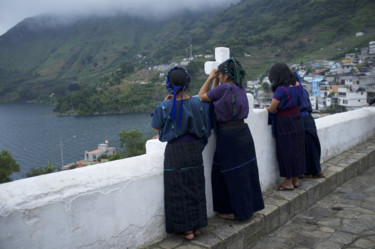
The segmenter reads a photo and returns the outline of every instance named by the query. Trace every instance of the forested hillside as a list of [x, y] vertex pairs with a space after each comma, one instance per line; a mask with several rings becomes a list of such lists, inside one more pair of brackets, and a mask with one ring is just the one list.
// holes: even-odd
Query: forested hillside
[[[367, 46], [370, 40], [375, 40], [375, 2], [371, 0], [245, 0], [224, 10], [204, 10], [200, 13], [176, 13], [168, 19], [149, 20], [125, 16], [70, 19], [59, 17], [43, 16], [26, 19], [0, 37], [0, 102], [21, 102], [47, 99], [52, 92], [58, 97], [72, 94], [70, 87], [77, 83], [80, 88], [102, 86], [116, 71], [122, 65], [130, 65], [134, 68], [133, 72], [122, 74], [123, 78], [114, 86], [108, 86], [114, 89], [130, 88], [121, 85], [127, 84], [127, 78], [135, 76], [142, 69], [155, 64], [177, 61], [188, 54], [186, 49], [191, 40], [194, 54], [202, 54], [211, 53], [216, 46], [230, 46], [231, 53], [242, 61], [248, 72], [249, 79], [265, 73], [268, 67], [275, 61], [282, 61], [299, 63], [311, 59], [328, 59], [337, 58], [357, 47]], [[366, 32], [365, 36], [358, 38], [354, 34], [359, 31]], [[202, 80], [203, 75], [195, 77]], [[244, 58], [244, 53], [251, 55]], [[124, 107], [124, 111], [132, 109]]]

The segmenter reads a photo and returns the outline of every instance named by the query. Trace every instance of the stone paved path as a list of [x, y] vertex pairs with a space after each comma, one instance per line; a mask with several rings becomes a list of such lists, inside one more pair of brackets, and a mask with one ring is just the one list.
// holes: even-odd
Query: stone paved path
[[375, 167], [372, 167], [364, 173], [350, 180], [322, 199], [305, 211], [295, 216], [284, 225], [261, 239], [257, 243], [253, 248], [256, 249], [279, 249], [283, 248], [308, 249], [337, 249], [341, 248], [345, 249], [364, 248], [375, 249]]

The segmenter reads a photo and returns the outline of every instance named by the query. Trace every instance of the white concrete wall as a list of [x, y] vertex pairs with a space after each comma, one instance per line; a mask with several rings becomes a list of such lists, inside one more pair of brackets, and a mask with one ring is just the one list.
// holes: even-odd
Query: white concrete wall
[[362, 108], [355, 110], [336, 114], [317, 119], [315, 120], [321, 145], [322, 152], [321, 159], [322, 162], [326, 161], [330, 158], [366, 140], [375, 134], [375, 107], [368, 107], [366, 108]]
[[[147, 145], [147, 153], [140, 156], [57, 173], [19, 180], [0, 185], [0, 248], [9, 249], [43, 249], [58, 248], [70, 249], [135, 248], [147, 245], [165, 237], [163, 193], [163, 156], [165, 145], [157, 140], [148, 140]], [[318, 131], [322, 146], [322, 157], [323, 161], [355, 145], [364, 141], [375, 133], [375, 108], [371, 107], [333, 115], [316, 120]], [[246, 121], [249, 125], [255, 142], [261, 185], [263, 190], [273, 186], [279, 181], [274, 139], [271, 133], [271, 127], [267, 125], [268, 113], [264, 110], [255, 110], [251, 108], [249, 117]], [[207, 206], [209, 216], [213, 215], [211, 183], [211, 167], [216, 137], [212, 135], [203, 153], [205, 167]], [[251, 106], [254, 99], [250, 96]]]

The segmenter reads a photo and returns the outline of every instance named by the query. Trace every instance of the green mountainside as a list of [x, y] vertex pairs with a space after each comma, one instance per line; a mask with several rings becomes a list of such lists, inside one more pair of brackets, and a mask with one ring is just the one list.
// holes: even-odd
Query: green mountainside
[[[217, 45], [230, 47], [232, 56], [238, 57], [248, 71], [248, 80], [264, 74], [274, 61], [281, 61], [298, 63], [314, 59], [335, 59], [356, 48], [368, 46], [368, 42], [375, 39], [375, 2], [370, 0], [243, 0], [241, 2], [226, 9], [208, 10], [204, 13], [176, 13], [168, 18], [157, 20], [122, 16], [69, 19], [58, 17], [42, 16], [26, 19], [0, 37], [0, 102], [11, 102], [40, 101], [47, 98], [52, 92], [58, 97], [71, 95], [72, 86], [79, 84], [80, 88], [102, 86], [107, 81], [115, 76], [122, 77], [115, 85], [109, 85], [110, 91], [130, 91], [129, 81], [136, 82], [138, 75], [143, 81], [141, 70], [151, 65], [178, 61], [187, 55], [187, 48], [192, 41], [194, 54], [204, 54], [211, 53]], [[196, 90], [204, 80], [204, 74], [199, 69], [194, 76]], [[115, 75], [120, 66], [130, 65], [134, 70]], [[145, 79], [157, 81], [156, 72]], [[355, 38], [355, 33], [360, 31], [365, 32], [365, 36]], [[162, 94], [154, 94], [155, 102], [160, 101]], [[125, 111], [131, 111], [135, 108], [121, 108]], [[199, 61], [195, 64], [201, 66], [204, 61]], [[250, 54], [244, 58], [244, 53]]]

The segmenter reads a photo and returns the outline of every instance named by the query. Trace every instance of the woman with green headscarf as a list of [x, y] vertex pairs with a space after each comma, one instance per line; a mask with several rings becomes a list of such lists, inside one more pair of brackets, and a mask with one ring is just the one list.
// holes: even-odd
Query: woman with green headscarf
[[[216, 125], [215, 129], [217, 136], [216, 148], [212, 170], [212, 183], [214, 211], [216, 211], [221, 218], [232, 220], [239, 220], [251, 218], [254, 212], [264, 209], [264, 204], [259, 181], [259, 177], [255, 149], [253, 139], [249, 127], [243, 120], [248, 117], [249, 110], [249, 105], [245, 90], [242, 86], [246, 73], [238, 60], [231, 58], [219, 65], [218, 68], [213, 70], [204, 84], [201, 88], [198, 94], [202, 101], [213, 102]], [[211, 90], [208, 89], [213, 80], [213, 84]]]

